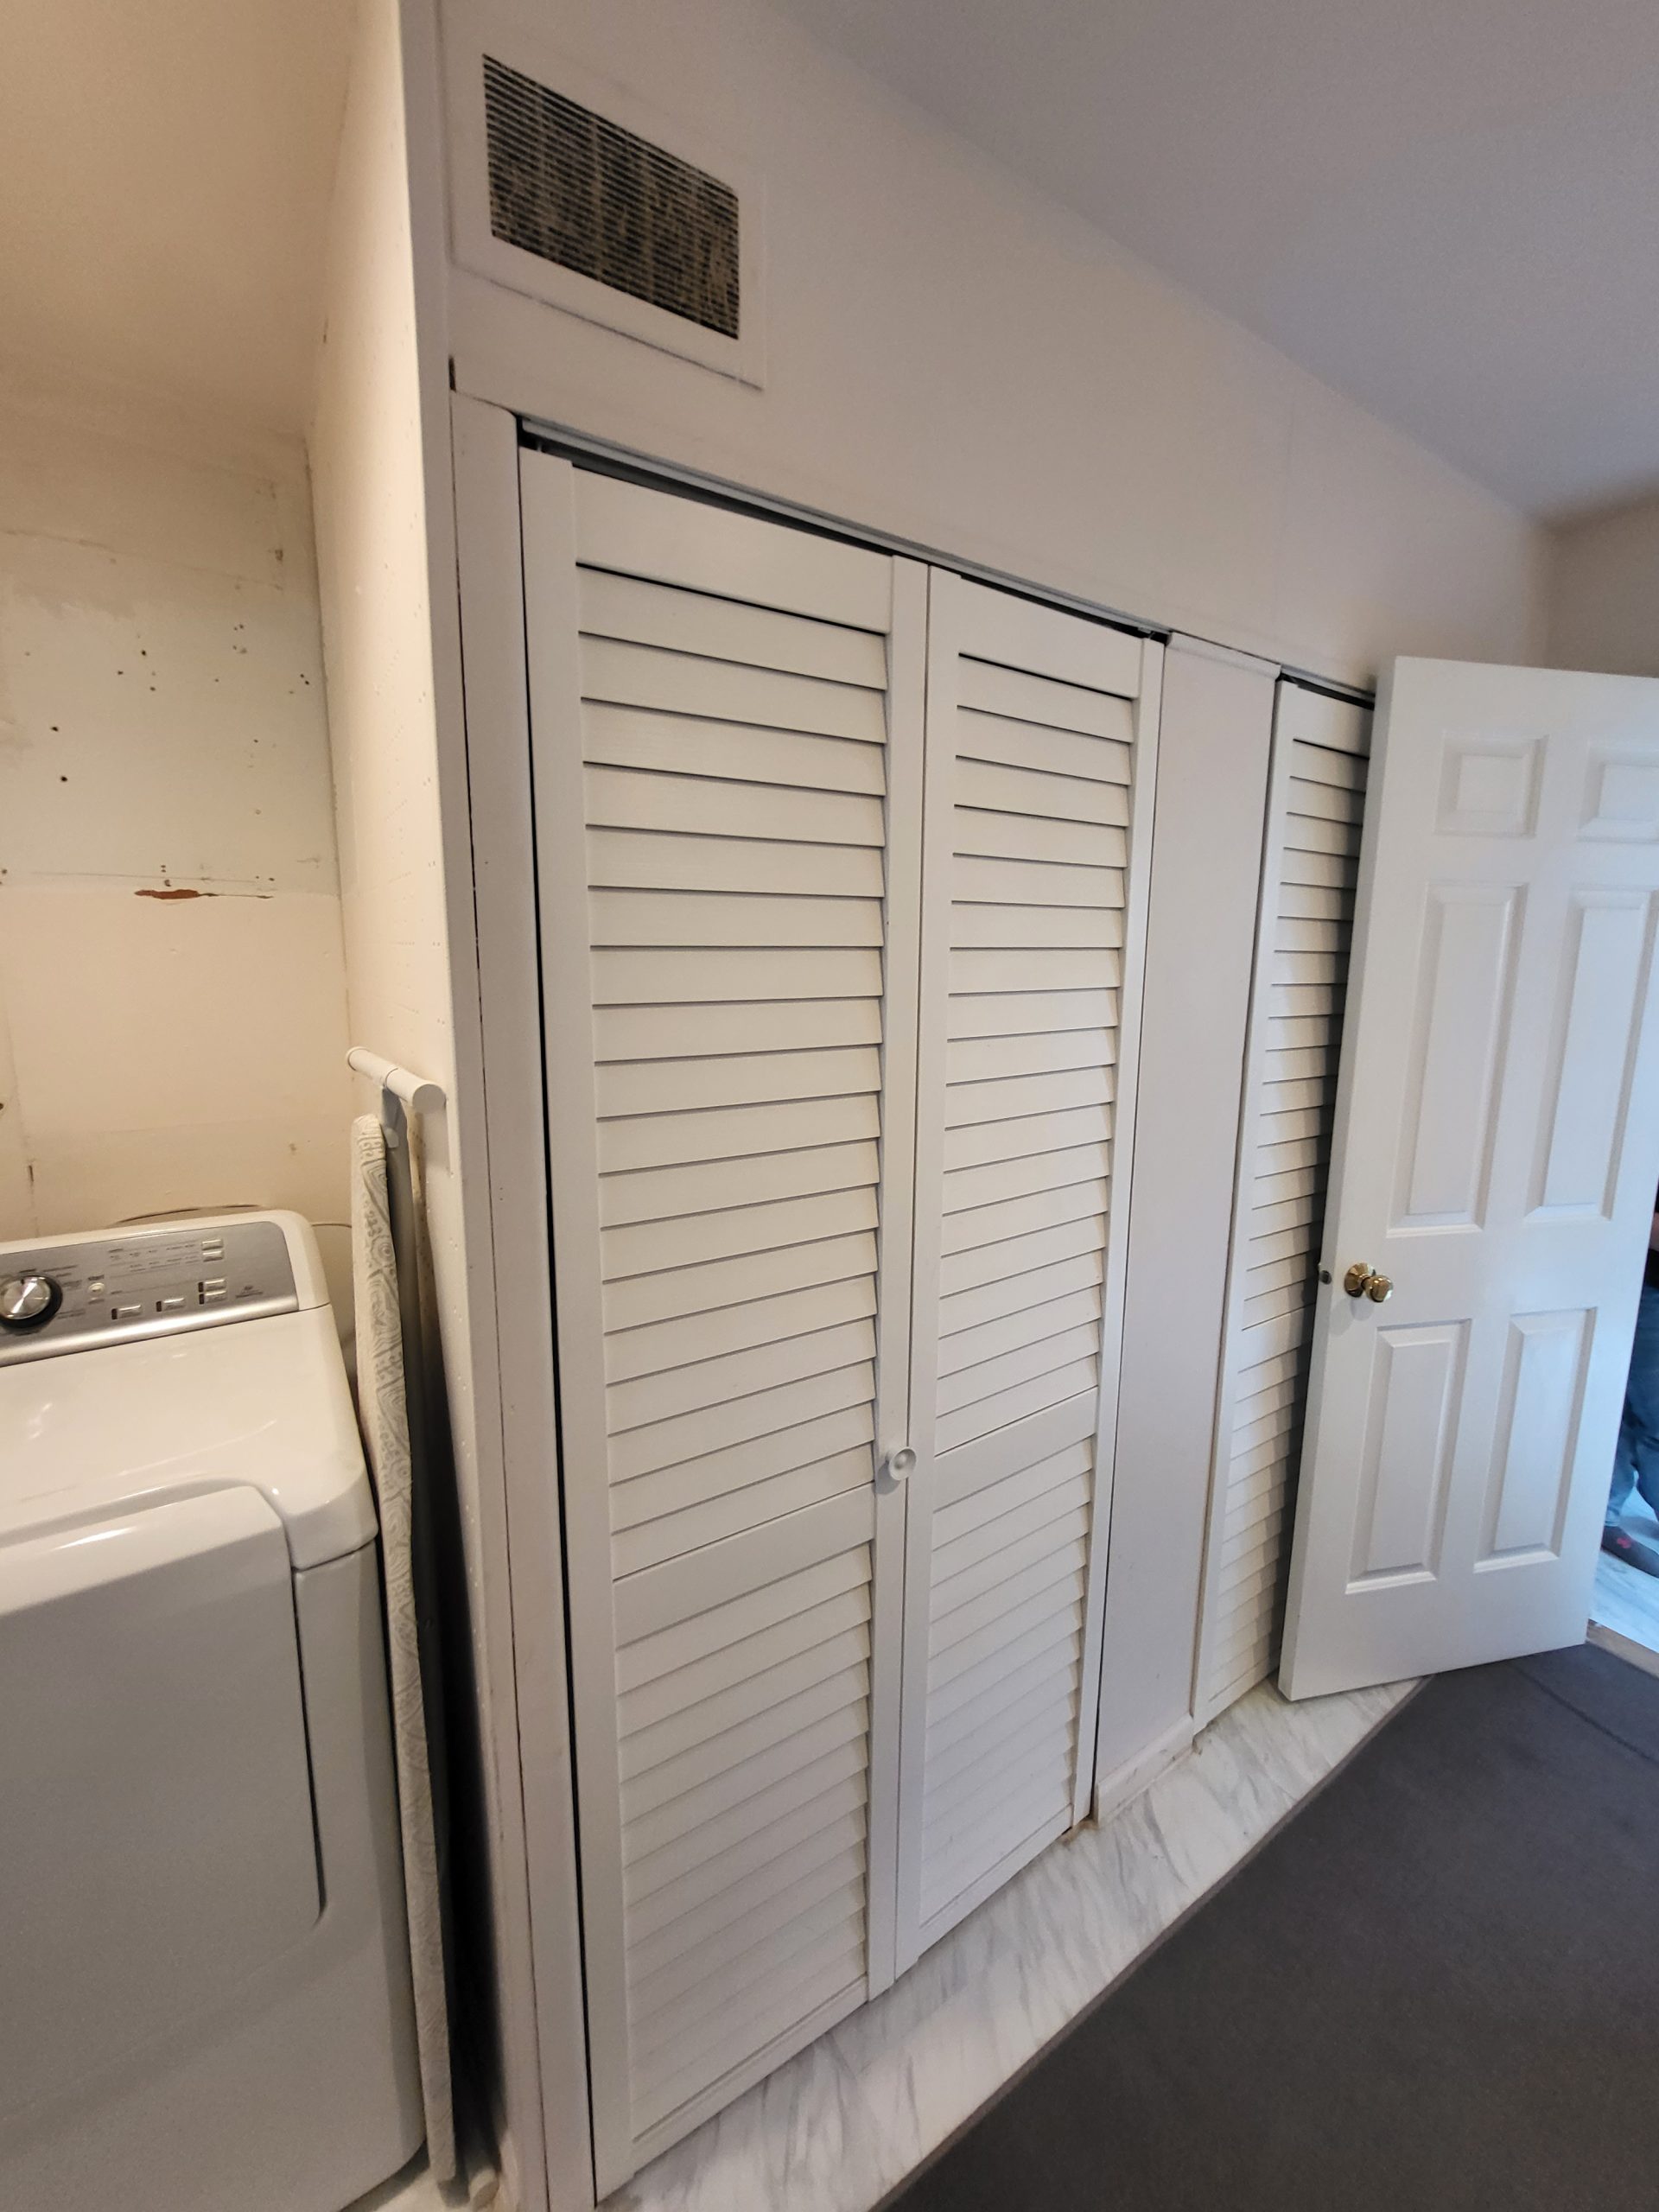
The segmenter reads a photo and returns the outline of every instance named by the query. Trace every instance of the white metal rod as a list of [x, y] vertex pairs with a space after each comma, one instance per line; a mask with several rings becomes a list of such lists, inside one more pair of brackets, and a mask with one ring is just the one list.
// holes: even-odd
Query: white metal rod
[[440, 1111], [446, 1104], [446, 1094], [440, 1085], [362, 1047], [353, 1046], [346, 1055], [350, 1067], [398, 1097], [411, 1112], [421, 1114]]

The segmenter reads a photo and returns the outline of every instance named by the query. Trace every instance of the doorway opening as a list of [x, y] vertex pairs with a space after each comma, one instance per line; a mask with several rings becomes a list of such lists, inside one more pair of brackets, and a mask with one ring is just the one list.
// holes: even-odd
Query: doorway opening
[[1599, 1641], [1637, 1647], [1637, 1653], [1659, 1672], [1659, 1201], [1656, 1197], [1636, 1326], [1592, 1604], [1592, 1634]]

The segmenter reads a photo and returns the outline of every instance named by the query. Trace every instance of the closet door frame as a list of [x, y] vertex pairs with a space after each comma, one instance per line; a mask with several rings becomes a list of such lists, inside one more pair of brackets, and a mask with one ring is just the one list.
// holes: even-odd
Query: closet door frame
[[[1133, 669], [1131, 790], [1107, 1238], [1103, 1281], [1093, 1508], [1085, 1591], [1071, 1829], [1089, 1818], [1095, 1793], [1102, 1649], [1133, 1161], [1135, 1100], [1152, 852], [1163, 645], [1101, 624], [1122, 645], [1126, 671]], [[944, 1175], [944, 1125], [929, 1103], [944, 1099], [950, 948], [950, 919], [957, 758], [954, 744], [939, 741], [935, 717], [954, 714], [964, 592], [992, 588], [936, 563], [929, 571], [927, 766], [925, 802], [916, 1173], [918, 1211], [939, 1209]], [[918, 1456], [909, 1483], [906, 1570], [904, 1714], [899, 1804], [899, 1966], [904, 1968], [1019, 1870], [1000, 1863], [931, 1921], [919, 1917], [928, 1694], [935, 1449], [930, 1363], [912, 1356], [912, 1412], [908, 1440]], [[938, 1331], [939, 1239], [918, 1237], [914, 1290], [917, 1339]], [[1033, 613], [1086, 617], [1038, 601]], [[1023, 601], [1007, 594], [1011, 620]]]
[[537, 920], [517, 416], [481, 399], [450, 395], [474, 907], [483, 1065], [489, 1274], [475, 1292], [474, 1358], [499, 1378], [477, 1390], [480, 1446], [499, 1452], [512, 1644], [490, 1711], [497, 1787], [486, 1811], [498, 1834], [488, 1875], [493, 1899], [522, 1883], [530, 1936], [525, 1990], [501, 1989], [503, 2065], [510, 2078], [530, 2068], [513, 2094], [518, 2137], [504, 2144], [505, 2177], [524, 2209], [595, 2203], [585, 1986], [581, 1944], [580, 1878], [567, 1659], [566, 1560], [560, 1506]]
[[[524, 2204], [596, 2202], [591, 2097], [599, 2059], [589, 2041], [591, 1991], [582, 1958], [578, 1824], [568, 1648], [573, 1582], [563, 1519], [552, 1332], [556, 1294], [548, 1230], [548, 1162], [529, 721], [521, 472], [524, 453], [558, 446], [559, 433], [481, 397], [450, 396], [458, 596], [463, 652], [472, 918], [475, 927], [487, 1188], [469, 1221], [469, 1245], [477, 1237], [474, 1356], [491, 1375], [480, 1387], [480, 1451], [500, 1455], [499, 1547], [506, 1563], [510, 1646], [489, 1723], [495, 1781], [488, 1813], [501, 1849], [489, 1878], [507, 1925], [527, 1911], [531, 1954], [521, 1986], [503, 1985], [505, 2066], [519, 2073], [518, 2139], [503, 2146]], [[1136, 833], [1148, 851], [1162, 636], [1109, 609], [954, 561], [949, 551], [898, 547], [880, 532], [837, 522], [835, 535], [912, 563], [924, 580], [929, 564], [1113, 627], [1146, 657], [1135, 741], [1149, 747], [1137, 785]], [[822, 529], [823, 518], [761, 493], [706, 480], [669, 462], [628, 455], [635, 479], [694, 502], [710, 498], [778, 523]], [[893, 1973], [891, 1933], [883, 1940], [872, 1916], [872, 1991]], [[870, 1850], [897, 1851], [897, 1792], [879, 1840], [873, 1818]], [[1122, 1004], [1122, 1050], [1132, 1052], [1139, 1033], [1138, 1005]], [[877, 1503], [887, 1516], [903, 1516], [914, 1502], [886, 1486]], [[877, 1345], [891, 1384], [896, 1350], [886, 1333]], [[473, 960], [471, 934], [456, 937], [451, 957]], [[896, 1421], [877, 1447], [902, 1440], [910, 1421]], [[903, 1564], [875, 1601], [889, 1609]], [[434, 571], [435, 594], [446, 587], [443, 565]], [[1138, 908], [1144, 938], [1145, 874]]]
[[[1263, 1096], [1271, 1034], [1274, 945], [1284, 874], [1299, 714], [1315, 700], [1339, 712], [1369, 711], [1369, 703], [1341, 699], [1282, 671], [1276, 682], [1247, 1028], [1236, 1168], [1223, 1328], [1198, 1631], [1194, 1656], [1193, 1725], [1198, 1730], [1229, 1707], [1236, 1694], [1208, 1687], [1217, 1654], [1231, 1447], [1243, 1346], [1248, 1228], [1264, 1111]], [[1289, 1556], [1289, 1519], [1281, 1529], [1282, 1556]]]
[[[885, 1455], [907, 1431], [916, 1010], [918, 991], [926, 571], [919, 563], [871, 550], [892, 571], [888, 638], [881, 1144], [878, 1206], [877, 1329], [868, 1815], [866, 1983], [856, 1999], [836, 1998], [637, 2139], [626, 2122], [631, 2065], [626, 1988], [618, 1695], [613, 1662], [620, 1641], [607, 1485], [592, 1475], [607, 1464], [596, 1121], [590, 1053], [561, 1046], [591, 1020], [587, 873], [565, 864], [584, 819], [575, 469], [569, 461], [526, 446], [519, 459], [531, 722], [531, 785], [535, 823], [547, 1137], [560, 1392], [561, 1467], [588, 1470], [586, 1480], [563, 1482], [594, 2158], [601, 2195], [893, 1979], [905, 1491], [881, 1472]], [[789, 1555], [788, 1516], [739, 1537], [757, 1556]], [[788, 523], [757, 517], [754, 528], [788, 531]], [[856, 1490], [830, 1503], [851, 1508]]]

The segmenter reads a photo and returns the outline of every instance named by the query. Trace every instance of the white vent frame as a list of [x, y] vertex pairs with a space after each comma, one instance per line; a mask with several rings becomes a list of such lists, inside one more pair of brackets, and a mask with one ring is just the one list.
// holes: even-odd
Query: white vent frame
[[[487, 281], [687, 361], [757, 387], [765, 382], [766, 210], [763, 183], [758, 174], [722, 146], [578, 61], [512, 6], [492, 0], [453, 0], [442, 11], [452, 253], [457, 264]], [[733, 339], [495, 237], [490, 221], [487, 136], [483, 64], [486, 54], [717, 178], [735, 194], [739, 205], [739, 334]]]

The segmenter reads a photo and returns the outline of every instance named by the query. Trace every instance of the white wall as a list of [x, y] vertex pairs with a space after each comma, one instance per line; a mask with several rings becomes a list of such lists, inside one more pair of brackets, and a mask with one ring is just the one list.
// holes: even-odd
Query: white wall
[[1521, 516], [1118, 250], [1110, 241], [830, 54], [759, 0], [515, 0], [512, 20], [543, 27], [553, 71], [563, 53], [726, 149], [764, 179], [767, 228], [767, 382], [759, 391], [463, 275], [451, 304], [461, 387], [603, 437], [1090, 600], [1338, 677], [1368, 680], [1394, 652], [1515, 660], [1535, 649], [1542, 536]]
[[421, 104], [436, 81], [415, 8], [405, 29], [398, 0], [360, 0], [331, 219], [326, 328], [311, 447], [353, 1039], [441, 1084], [449, 1103], [423, 1123], [424, 1191], [442, 1373], [454, 1449], [454, 1485], [439, 1501], [460, 1938], [460, 1981], [469, 2003], [474, 2076], [493, 2100], [509, 2186], [525, 2212], [543, 2201], [539, 2085], [523, 1853], [489, 1252], [464, 735], [460, 711], [456, 599], [438, 208], [406, 149], [435, 137]]
[[1659, 677], [1659, 494], [1560, 525], [1551, 532], [1547, 654], [1552, 666]]
[[160, 406], [89, 391], [72, 398], [13, 368], [0, 379], [0, 1237], [103, 1226], [146, 1212], [247, 1205], [292, 1206], [320, 1223], [337, 1289], [345, 1247], [346, 1159], [344, 980], [320, 638], [304, 457], [297, 444], [240, 437]]

